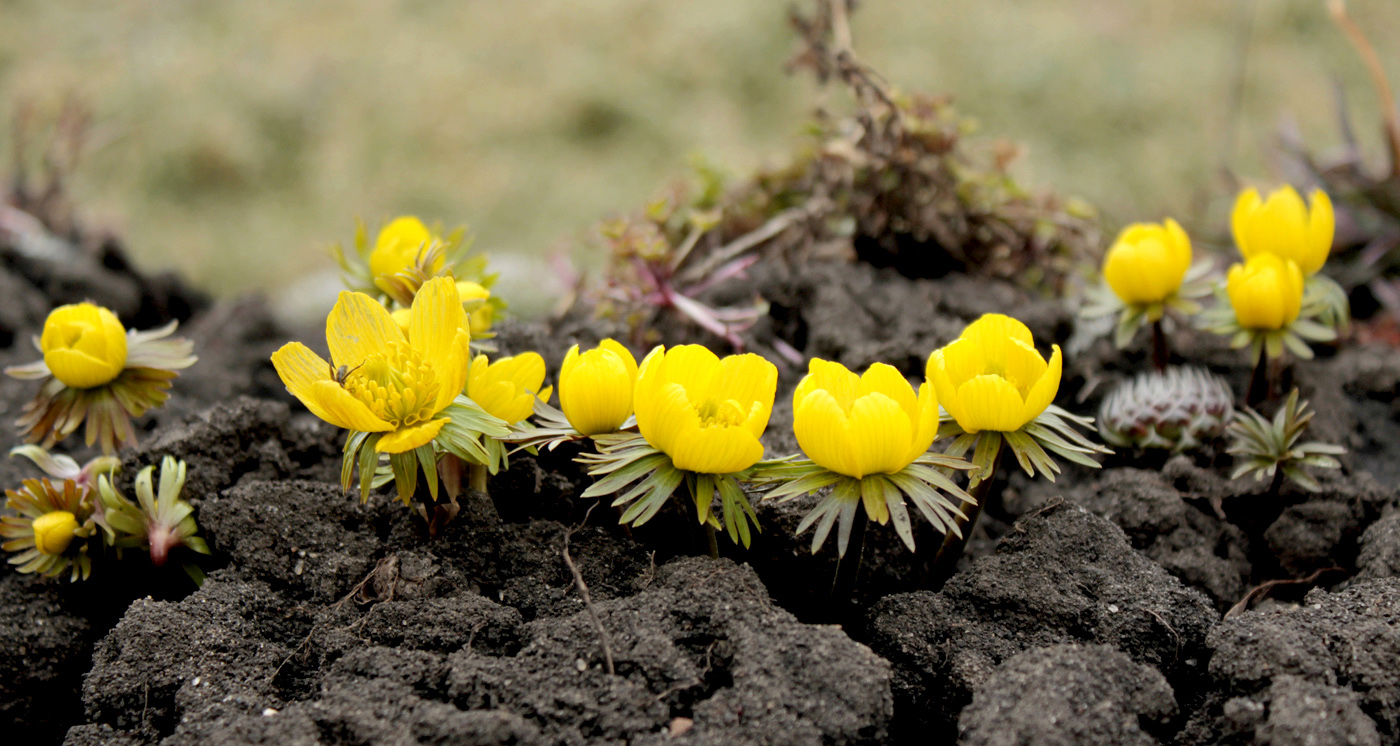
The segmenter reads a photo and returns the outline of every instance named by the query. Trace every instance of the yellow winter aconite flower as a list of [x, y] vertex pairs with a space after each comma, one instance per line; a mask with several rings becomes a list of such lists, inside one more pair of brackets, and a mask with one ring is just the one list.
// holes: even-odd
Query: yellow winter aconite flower
[[494, 321], [495, 308], [491, 303], [485, 302], [490, 300], [491, 296], [490, 290], [477, 282], [465, 281], [458, 281], [457, 284], [460, 295], [464, 303], [472, 301], [483, 301], [481, 305], [469, 314], [469, 322], [471, 333], [476, 336], [489, 331]]
[[67, 511], [53, 511], [34, 519], [32, 525], [35, 547], [39, 552], [49, 555], [61, 555], [69, 546], [79, 526], [74, 514]]
[[1103, 270], [1106, 281], [1117, 296], [1126, 304], [1150, 304], [1163, 302], [1179, 290], [1192, 261], [1192, 250], [1189, 237], [1177, 222], [1169, 218], [1161, 224], [1138, 223], [1127, 226], [1120, 234], [1106, 255]]
[[1227, 292], [1240, 327], [1247, 329], [1278, 330], [1287, 327], [1297, 319], [1301, 309], [1304, 286], [1303, 274], [1296, 263], [1273, 254], [1263, 253], [1251, 256], [1245, 264], [1235, 264], [1229, 269], [1227, 277]]
[[563, 361], [559, 376], [559, 391], [561, 407], [571, 426], [581, 434], [590, 435], [615, 432], [633, 412], [633, 396], [638, 373], [638, 366], [631, 352], [613, 339], [604, 339], [596, 348], [580, 354], [578, 344], [571, 347]]
[[312, 413], [338, 427], [360, 432], [384, 433], [375, 446], [380, 453], [403, 453], [430, 442], [449, 419], [436, 416], [460, 393], [467, 377], [470, 335], [455, 283], [449, 278], [435, 278], [426, 282], [413, 300], [408, 331], [402, 330], [382, 304], [365, 294], [343, 291], [327, 320], [327, 340], [333, 363], [328, 363], [299, 342], [288, 343], [273, 355], [273, 363], [286, 386]]
[[113, 312], [89, 302], [57, 307], [48, 315], [40, 340], [40, 346], [50, 373], [61, 382], [74, 389], [89, 389], [106, 384], [118, 377], [126, 366], [128, 349], [126, 330]]
[[763, 456], [763, 447], [759, 440], [767, 426], [776, 392], [777, 372], [775, 365], [754, 354], [731, 355], [721, 360], [714, 353], [699, 345], [681, 345], [668, 350], [658, 346], [643, 362], [638, 374], [634, 403], [640, 434], [655, 448], [667, 454], [677, 469], [704, 474], [729, 474], [747, 469]]
[[1326, 192], [1315, 189], [1310, 196], [1311, 206], [1305, 205], [1302, 198], [1292, 186], [1284, 186], [1262, 199], [1258, 191], [1250, 187], [1237, 197], [1231, 218], [1232, 232], [1243, 257], [1249, 260], [1260, 254], [1270, 254], [1295, 262], [1303, 275], [1310, 276], [1318, 272], [1328, 257], [1334, 237], [1335, 221], [1332, 204]]
[[[412, 216], [404, 216], [395, 219], [381, 229], [369, 257], [370, 270], [375, 277], [396, 274], [414, 266], [421, 252], [436, 238], [422, 221]], [[428, 269], [430, 275], [438, 273], [442, 268], [445, 258], [439, 255]]]
[[1056, 344], [1048, 364], [1035, 348], [1032, 334], [1021, 321], [999, 314], [987, 314], [968, 326], [957, 340], [931, 354], [926, 367], [926, 377], [933, 385], [938, 401], [967, 433], [986, 431], [1013, 432], [1035, 419], [1052, 403], [1059, 387], [1062, 371], [1061, 349]]
[[545, 362], [537, 352], [528, 352], [490, 362], [486, 355], [478, 355], [471, 363], [469, 376], [466, 385], [466, 395], [488, 413], [511, 425], [529, 416], [533, 411], [535, 398], [547, 401], [553, 389], [541, 389], [545, 374]]
[[899, 472], [928, 451], [938, 431], [938, 402], [930, 384], [922, 383], [917, 395], [903, 375], [892, 366], [876, 363], [859, 377], [839, 363], [812, 359], [808, 373], [794, 391], [794, 430], [800, 447], [813, 462], [832, 472], [859, 479], [871, 474]]

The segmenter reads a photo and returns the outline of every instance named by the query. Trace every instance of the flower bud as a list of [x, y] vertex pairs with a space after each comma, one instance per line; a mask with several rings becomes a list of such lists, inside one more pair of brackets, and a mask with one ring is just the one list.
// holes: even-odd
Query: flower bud
[[34, 519], [32, 526], [36, 548], [42, 553], [50, 555], [59, 555], [66, 551], [79, 526], [73, 513], [66, 511], [51, 511]]
[[559, 391], [561, 407], [570, 424], [583, 436], [615, 432], [633, 412], [633, 396], [638, 369], [635, 359], [628, 349], [612, 339], [604, 339], [597, 348], [580, 354], [577, 344], [569, 350], [562, 364], [559, 377]]
[[[435, 239], [429, 229], [416, 217], [404, 216], [392, 221], [381, 230], [369, 258], [370, 269], [375, 277], [393, 275], [414, 266], [422, 250]], [[440, 256], [429, 269], [429, 274], [434, 275], [441, 270], [444, 260]]]
[[1179, 289], [1192, 261], [1192, 251], [1189, 237], [1176, 221], [1168, 218], [1163, 224], [1139, 223], [1130, 225], [1123, 230], [1106, 255], [1103, 270], [1106, 281], [1118, 297], [1126, 304], [1150, 304], [1163, 302]]
[[486, 355], [478, 355], [471, 363], [465, 394], [488, 413], [511, 425], [532, 415], [535, 397], [548, 400], [551, 389], [540, 390], [545, 376], [545, 365], [542, 357], [533, 351], [489, 362]]
[[809, 373], [798, 385], [794, 393], [794, 432], [801, 448], [811, 460], [829, 471], [858, 479], [877, 473], [897, 474], [929, 450], [938, 430], [938, 404], [930, 383], [921, 384], [917, 395], [901, 372], [888, 365], [877, 363], [859, 377], [839, 363], [813, 359], [809, 365]]
[[1296, 263], [1272, 254], [1262, 253], [1253, 256], [1244, 264], [1235, 264], [1229, 270], [1227, 277], [1227, 292], [1240, 326], [1246, 329], [1279, 330], [1291, 324], [1299, 317], [1304, 287], [1303, 275]]
[[986, 431], [1013, 432], [1035, 419], [1052, 403], [1060, 385], [1062, 373], [1062, 353], [1056, 344], [1048, 363], [1036, 349], [1030, 330], [1019, 320], [999, 314], [986, 314], [968, 326], [957, 340], [931, 354], [926, 366], [926, 378], [933, 384], [937, 400], [967, 433]]
[[1237, 199], [1231, 218], [1233, 235], [1243, 257], [1248, 260], [1260, 254], [1267, 253], [1295, 262], [1304, 276], [1316, 274], [1326, 261], [1334, 238], [1335, 220], [1332, 205], [1327, 193], [1315, 189], [1310, 196], [1311, 206], [1307, 207], [1293, 186], [1286, 186], [1271, 193], [1263, 200], [1256, 189], [1250, 188], [1241, 193]]
[[87, 302], [57, 307], [47, 317], [40, 341], [45, 363], [52, 375], [71, 389], [88, 389], [104, 385], [118, 377], [125, 368], [127, 357], [127, 337], [125, 328], [110, 310]]

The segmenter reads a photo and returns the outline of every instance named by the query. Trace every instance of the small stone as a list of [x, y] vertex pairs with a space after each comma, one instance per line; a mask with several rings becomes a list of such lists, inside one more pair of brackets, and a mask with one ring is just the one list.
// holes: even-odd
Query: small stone
[[576, 659], [575, 664], [576, 669], [580, 672], [586, 671], [588, 667], [586, 661], [580, 658], [581, 659]]
[[274, 716], [279, 714], [278, 710], [268, 707], [270, 708], [265, 708], [262, 712], [263, 717], [269, 717]]
[[671, 722], [668, 729], [668, 737], [673, 738], [680, 737], [692, 729], [694, 723], [691, 718], [681, 717], [675, 717]]

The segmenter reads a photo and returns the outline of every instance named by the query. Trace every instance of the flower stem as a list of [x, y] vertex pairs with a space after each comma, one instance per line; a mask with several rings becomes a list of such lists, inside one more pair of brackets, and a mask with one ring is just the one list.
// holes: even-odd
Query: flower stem
[[488, 479], [489, 473], [485, 464], [471, 463], [468, 467], [469, 488], [485, 494], [489, 494], [488, 487]]
[[931, 587], [936, 590], [942, 586], [956, 571], [957, 562], [963, 553], [972, 531], [986, 503], [991, 486], [996, 477], [1005, 444], [997, 449], [990, 472], [986, 478], [969, 487], [968, 492], [973, 501], [963, 501], [960, 506], [961, 512], [968, 517], [958, 521], [961, 532], [961, 536], [949, 531], [934, 560], [930, 580]]
[[1269, 387], [1267, 348], [1261, 346], [1259, 357], [1251, 377], [1246, 399], [1247, 407], [1256, 408], [1268, 398]]
[[842, 604], [851, 600], [862, 563], [864, 545], [868, 519], [863, 507], [856, 509], [856, 514], [847, 551], [844, 557], [839, 558], [831, 592], [831, 602]]
[[1152, 353], [1154, 366], [1158, 372], [1164, 372], [1168, 366], [1170, 355], [1167, 339], [1163, 329], [1162, 320], [1158, 319], [1152, 323]]
[[1270, 499], [1279, 497], [1284, 479], [1284, 473], [1283, 469], [1276, 466], [1275, 471], [1266, 495]]
[[708, 523], [704, 527], [707, 541], [709, 557], [716, 560], [719, 559], [717, 536], [716, 528]]

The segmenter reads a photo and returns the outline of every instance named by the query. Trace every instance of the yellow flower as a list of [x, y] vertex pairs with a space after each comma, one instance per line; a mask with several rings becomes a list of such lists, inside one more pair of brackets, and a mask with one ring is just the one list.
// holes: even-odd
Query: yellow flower
[[53, 376], [72, 389], [87, 389], [97, 387], [110, 382], [120, 375], [126, 365], [128, 351], [126, 330], [116, 316], [107, 309], [88, 302], [57, 307], [48, 316], [41, 335], [40, 344], [45, 363]]
[[[369, 258], [370, 271], [376, 277], [396, 274], [413, 266], [424, 248], [437, 238], [417, 217], [403, 216], [392, 221], [381, 230]], [[444, 258], [440, 256], [433, 263], [428, 274], [435, 275], [442, 269]]]
[[479, 355], [472, 361], [465, 394], [488, 413], [511, 425], [529, 416], [533, 411], [535, 397], [548, 401], [552, 388], [541, 389], [545, 374], [545, 365], [542, 357], [534, 351], [503, 358], [489, 363], [486, 355]]
[[813, 359], [809, 365], [809, 373], [798, 385], [794, 393], [794, 431], [801, 448], [811, 460], [830, 471], [859, 479], [870, 474], [899, 472], [928, 451], [938, 431], [938, 402], [929, 383], [922, 384], [917, 395], [903, 375], [891, 366], [877, 363], [859, 377], [839, 363]]
[[1271, 254], [1295, 262], [1304, 276], [1312, 276], [1323, 266], [1329, 254], [1334, 237], [1335, 221], [1333, 208], [1327, 193], [1315, 188], [1310, 197], [1311, 207], [1306, 206], [1293, 186], [1285, 186], [1262, 200], [1258, 191], [1251, 187], [1240, 194], [1233, 210], [1231, 220], [1233, 236], [1243, 256], [1247, 261], [1260, 254]]
[[1127, 226], [1120, 234], [1106, 255], [1103, 270], [1106, 281], [1118, 297], [1126, 304], [1150, 304], [1163, 302], [1179, 289], [1192, 261], [1192, 250], [1189, 237], [1177, 222], [1169, 218], [1161, 224], [1137, 223]]
[[1053, 401], [1060, 383], [1062, 371], [1061, 349], [1056, 344], [1048, 364], [1035, 348], [1031, 331], [1018, 320], [999, 314], [987, 314], [968, 326], [957, 340], [931, 354], [926, 367], [926, 377], [933, 385], [938, 400], [964, 431], [974, 433], [984, 431], [1015, 432], [1040, 415]]
[[[469, 314], [470, 331], [475, 335], [479, 335], [489, 331], [493, 323], [495, 308], [488, 302], [483, 302], [478, 308]], [[491, 296], [490, 291], [479, 283], [468, 281], [458, 281], [457, 284], [462, 300], [466, 302], [476, 300], [489, 301]]]
[[559, 391], [561, 407], [570, 424], [582, 435], [591, 435], [615, 432], [633, 412], [633, 395], [638, 373], [637, 363], [629, 350], [615, 340], [605, 339], [596, 348], [580, 354], [578, 344], [571, 347], [563, 361], [559, 376]]
[[[488, 304], [483, 304], [468, 315], [469, 330], [472, 335], [478, 335], [490, 330], [493, 318], [493, 308]], [[490, 296], [489, 290], [474, 282], [460, 281], [456, 283], [461, 300], [465, 303], [474, 300], [487, 300]], [[399, 309], [392, 312], [392, 317], [407, 335], [411, 319], [411, 311], [407, 309]]]
[[731, 355], [722, 360], [701, 345], [681, 345], [668, 350], [659, 346], [644, 360], [639, 371], [634, 401], [639, 430], [649, 444], [669, 455], [677, 469], [706, 474], [728, 474], [748, 469], [764, 455], [760, 439], [766, 428], [776, 392], [777, 372], [775, 365], [754, 354]]
[[34, 519], [32, 524], [35, 546], [39, 552], [50, 555], [60, 555], [67, 549], [79, 526], [74, 514], [67, 511], [52, 511], [44, 514]]
[[1267, 253], [1254, 255], [1244, 264], [1235, 264], [1229, 269], [1227, 277], [1227, 292], [1240, 326], [1246, 329], [1277, 330], [1292, 324], [1299, 316], [1304, 288], [1303, 273], [1293, 261]]
[[[278, 349], [271, 359], [286, 387], [314, 414], [333, 425], [353, 431], [383, 433], [375, 448], [382, 453], [403, 453], [430, 442], [449, 419], [436, 417], [461, 391], [467, 377], [469, 333], [455, 283], [450, 278], [436, 278], [426, 282], [413, 301], [407, 333], [401, 329], [384, 306], [366, 294], [343, 291], [327, 320], [327, 339], [334, 366], [297, 341]], [[343, 381], [337, 381], [340, 366], [345, 368]]]

